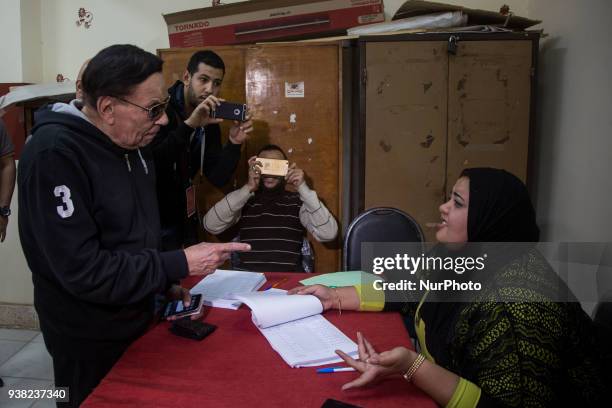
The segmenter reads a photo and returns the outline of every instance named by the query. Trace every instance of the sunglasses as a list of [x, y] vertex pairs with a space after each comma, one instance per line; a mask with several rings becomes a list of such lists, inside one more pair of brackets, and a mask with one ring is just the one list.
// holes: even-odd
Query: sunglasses
[[171, 100], [169, 95], [164, 101], [154, 105], [148, 108], [139, 105], [120, 97], [115, 98], [119, 100], [126, 103], [137, 107], [147, 112], [147, 117], [148, 115], [149, 120], [154, 121], [161, 117], [165, 111], [167, 106]]

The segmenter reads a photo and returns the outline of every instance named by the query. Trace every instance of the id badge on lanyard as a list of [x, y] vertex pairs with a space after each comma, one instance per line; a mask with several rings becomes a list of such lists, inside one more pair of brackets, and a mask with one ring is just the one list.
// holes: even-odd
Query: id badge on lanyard
[[195, 188], [191, 184], [186, 190], [186, 208], [187, 216], [188, 218], [192, 216], [196, 213]]

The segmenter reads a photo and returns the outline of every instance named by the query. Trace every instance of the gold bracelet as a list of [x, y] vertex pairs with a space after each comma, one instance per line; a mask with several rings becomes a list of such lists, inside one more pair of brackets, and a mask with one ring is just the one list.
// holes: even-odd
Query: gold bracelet
[[336, 294], [336, 295], [338, 299], [338, 305], [339, 315], [343, 314], [342, 313], [342, 310], [341, 299], [339, 294], [336, 288], [332, 288]]
[[411, 382], [412, 378], [416, 372], [418, 370], [425, 360], [425, 356], [423, 354], [419, 353], [417, 357], [410, 367], [403, 376], [406, 381]]

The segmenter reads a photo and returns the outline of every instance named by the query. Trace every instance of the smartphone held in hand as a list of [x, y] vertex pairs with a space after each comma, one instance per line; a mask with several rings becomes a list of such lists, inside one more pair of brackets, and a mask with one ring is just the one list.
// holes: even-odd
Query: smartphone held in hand
[[164, 310], [163, 317], [167, 319], [170, 317], [175, 317], [179, 318], [194, 315], [200, 313], [203, 305], [202, 300], [202, 294], [195, 294], [197, 295], [192, 295], [190, 305], [187, 307], [185, 307], [182, 300], [177, 300], [169, 302], [166, 306]]
[[211, 112], [210, 117], [215, 118], [234, 120], [242, 122], [246, 121], [247, 111], [247, 105], [229, 102], [221, 102], [219, 106], [218, 106]]

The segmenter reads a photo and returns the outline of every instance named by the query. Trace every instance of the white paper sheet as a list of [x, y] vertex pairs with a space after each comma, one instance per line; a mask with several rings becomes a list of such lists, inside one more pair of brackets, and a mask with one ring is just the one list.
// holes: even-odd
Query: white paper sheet
[[212, 274], [207, 276], [190, 290], [190, 294], [202, 294], [203, 302], [206, 305], [215, 307], [226, 308], [235, 310], [239, 308], [242, 302], [236, 299], [235, 294], [249, 293], [257, 290], [267, 281], [263, 273], [250, 272], [227, 270], [217, 270]]

